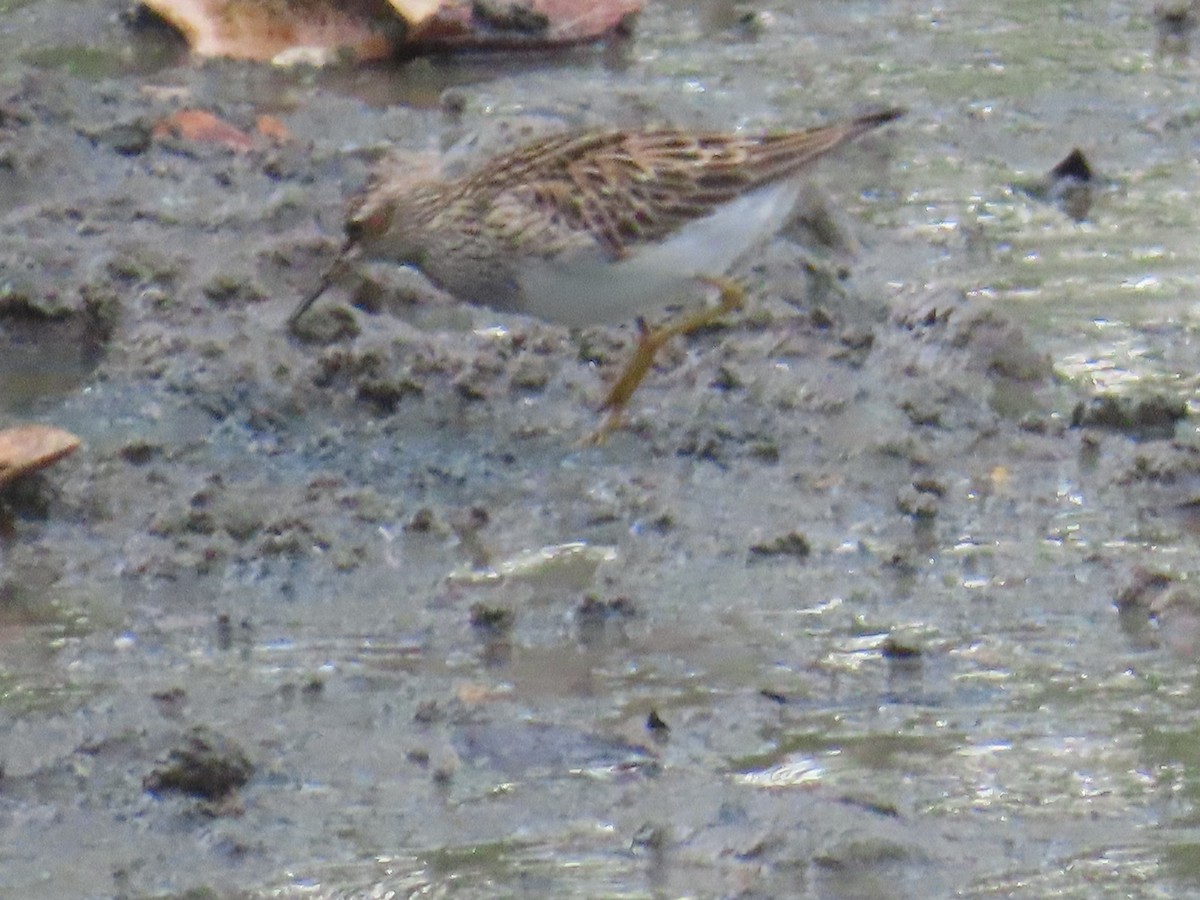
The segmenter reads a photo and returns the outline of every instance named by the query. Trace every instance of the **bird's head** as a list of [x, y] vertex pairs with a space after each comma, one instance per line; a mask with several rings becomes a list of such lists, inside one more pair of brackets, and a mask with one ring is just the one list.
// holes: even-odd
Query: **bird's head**
[[389, 159], [380, 164], [365, 189], [350, 201], [345, 220], [345, 240], [337, 256], [314, 291], [303, 299], [288, 319], [293, 325], [346, 270], [348, 265], [361, 258], [378, 258], [401, 264], [422, 265], [425, 256], [423, 239], [429, 217], [436, 209], [437, 166], [435, 157], [414, 156], [401, 159]]
[[439, 164], [436, 156], [409, 155], [387, 159], [381, 162], [364, 190], [350, 201], [345, 222], [346, 242], [342, 253], [369, 258], [376, 257], [402, 264], [421, 264], [419, 250], [428, 220], [436, 208], [436, 200], [430, 203], [430, 196], [439, 180]]

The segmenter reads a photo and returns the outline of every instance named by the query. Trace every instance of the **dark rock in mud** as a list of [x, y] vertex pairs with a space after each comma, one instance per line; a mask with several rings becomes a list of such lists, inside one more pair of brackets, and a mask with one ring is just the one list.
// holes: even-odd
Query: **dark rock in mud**
[[1041, 179], [1030, 183], [1014, 185], [1018, 189], [1040, 201], [1056, 205], [1073, 220], [1081, 222], [1086, 220], [1092, 206], [1097, 180], [1092, 167], [1081, 150], [1075, 147]]
[[1187, 405], [1184, 399], [1176, 395], [1158, 394], [1140, 397], [1122, 396], [1107, 394], [1077, 405], [1072, 414], [1071, 423], [1073, 427], [1096, 427], [1131, 433], [1142, 437], [1158, 436], [1163, 437], [1172, 435], [1176, 423], [1187, 417]]
[[942, 424], [939, 399], [935, 397], [914, 397], [905, 400], [901, 404], [902, 410], [914, 426], [938, 427]]
[[[1178, 487], [1188, 487], [1200, 491], [1200, 448], [1185, 443], [1173, 442], [1151, 442], [1139, 447], [1131, 465], [1118, 479], [1122, 483], [1150, 482]], [[1192, 498], [1176, 490], [1171, 497], [1178, 503], [1191, 502]]]
[[219, 306], [241, 306], [262, 302], [268, 299], [268, 294], [258, 285], [252, 281], [245, 280], [236, 276], [222, 273], [215, 276], [202, 286], [201, 290], [208, 299]]
[[1122, 611], [1138, 608], [1149, 611], [1157, 599], [1175, 583], [1177, 579], [1169, 573], [1154, 571], [1139, 567], [1134, 571], [1130, 582], [1119, 591], [1114, 599], [1115, 606]]
[[806, 536], [796, 531], [792, 531], [785, 535], [781, 535], [771, 540], [751, 545], [749, 552], [752, 559], [785, 556], [800, 559], [806, 559], [811, 553], [811, 545]]
[[903, 513], [918, 519], [932, 519], [938, 514], [939, 508], [938, 495], [912, 484], [902, 488], [897, 496], [897, 508]]
[[511, 631], [515, 621], [515, 614], [512, 610], [502, 607], [492, 606], [481, 602], [473, 603], [470, 609], [470, 625], [478, 631], [489, 634], [499, 634]]
[[667, 741], [671, 729], [669, 724], [661, 717], [656, 709], [652, 709], [646, 718], [645, 727], [651, 734], [655, 741], [661, 743]]
[[254, 772], [254, 766], [245, 753], [236, 743], [204, 727], [197, 727], [184, 737], [181, 745], [169, 751], [166, 760], [153, 770], [143, 781], [143, 788], [151, 793], [178, 792], [209, 800], [221, 800], [245, 784]]

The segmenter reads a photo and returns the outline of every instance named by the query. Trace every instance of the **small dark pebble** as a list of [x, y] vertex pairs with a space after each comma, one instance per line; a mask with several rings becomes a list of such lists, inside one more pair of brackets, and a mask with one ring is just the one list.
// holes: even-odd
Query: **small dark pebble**
[[1046, 434], [1048, 427], [1048, 420], [1042, 416], [1035, 413], [1028, 413], [1021, 418], [1018, 425], [1022, 431], [1033, 434]]
[[179, 718], [182, 714], [187, 697], [186, 690], [177, 686], [172, 688], [152, 693], [152, 697], [160, 713], [165, 717], [171, 719]]
[[809, 315], [810, 323], [814, 328], [822, 330], [831, 328], [836, 324], [836, 320], [826, 307], [818, 306], [813, 309]]
[[433, 511], [426, 507], [422, 507], [416, 511], [404, 527], [405, 531], [412, 533], [426, 534], [434, 531], [435, 521], [435, 517]]
[[771, 13], [758, 10], [746, 10], [739, 15], [736, 23], [737, 29], [745, 38], [757, 38], [769, 29], [772, 23]]
[[549, 382], [551, 373], [545, 360], [526, 356], [520, 359], [514, 367], [510, 379], [510, 387], [516, 391], [535, 393], [543, 391]]
[[441, 93], [440, 104], [443, 112], [449, 116], [456, 117], [461, 116], [468, 108], [468, 96], [466, 92], [458, 88], [448, 88]]
[[788, 556], [800, 559], [806, 559], [811, 553], [811, 546], [808, 540], [803, 534], [793, 531], [772, 540], [752, 545], [749, 549], [751, 556], [761, 558], [779, 556]]
[[380, 414], [392, 414], [406, 397], [420, 397], [424, 392], [423, 387], [410, 379], [402, 377], [393, 379], [383, 378], [364, 378], [359, 382], [356, 394], [358, 400], [370, 406]]
[[636, 607], [630, 599], [624, 596], [605, 601], [594, 595], [587, 595], [576, 608], [575, 613], [576, 618], [585, 621], [602, 621], [612, 618], [632, 618], [636, 613]]
[[491, 633], [507, 632], [512, 629], [515, 622], [515, 614], [507, 608], [489, 606], [478, 601], [470, 607], [470, 623], [473, 628]]
[[428, 700], [420, 702], [414, 714], [413, 720], [420, 724], [430, 724], [445, 720], [445, 714], [436, 700]]
[[98, 146], [106, 147], [121, 155], [132, 156], [142, 154], [152, 145], [151, 125], [145, 119], [137, 119], [132, 121], [107, 123], [101, 126], [80, 128], [82, 135]]
[[943, 497], [946, 492], [946, 488], [944, 484], [932, 478], [923, 478], [912, 481], [913, 487], [919, 492], [932, 495], [938, 497]]
[[202, 292], [212, 302], [220, 306], [236, 305], [241, 306], [262, 302], [268, 299], [268, 294], [256, 284], [230, 275], [221, 274], [211, 278], [202, 288]]
[[918, 519], [932, 519], [937, 515], [939, 508], [938, 497], [932, 494], [920, 491], [912, 484], [901, 489], [897, 496], [897, 508], [903, 513]]
[[135, 440], [122, 447], [119, 452], [122, 459], [132, 465], [143, 465], [162, 455], [162, 447], [143, 440]]
[[1174, 50], [1180, 52], [1186, 52], [1191, 35], [1197, 25], [1196, 11], [1192, 3], [1176, 1], [1155, 3], [1153, 14], [1161, 50]]
[[1032, 182], [1014, 185], [1018, 189], [1038, 200], [1056, 205], [1077, 222], [1083, 222], [1087, 217], [1093, 201], [1093, 188], [1096, 178], [1093, 169], [1080, 149], [1074, 148], [1042, 178]]
[[769, 440], [751, 442], [747, 448], [748, 455], [752, 458], [768, 464], [775, 464], [779, 462], [781, 454], [779, 446], [776, 442]]
[[[673, 530], [676, 526], [676, 518], [670, 513], [663, 513], [646, 522], [646, 529], [658, 534], [665, 534]], [[608, 521], [615, 521], [614, 517]]]
[[731, 391], [739, 389], [744, 386], [744, 382], [734, 370], [728, 366], [719, 367], [716, 375], [710, 383], [710, 387], [723, 391]]
[[624, 618], [633, 618], [637, 613], [637, 608], [635, 603], [629, 598], [625, 596], [621, 596], [608, 601], [608, 605], [610, 612], [614, 615]]
[[1081, 150], [1075, 148], [1061, 161], [1051, 169], [1050, 176], [1055, 179], [1072, 178], [1082, 181], [1091, 181], [1094, 176], [1091, 168]]
[[298, 320], [290, 324], [290, 330], [293, 335], [305, 343], [324, 345], [357, 337], [361, 330], [353, 313], [344, 306], [332, 305], [311, 310]]
[[895, 805], [847, 795], [837, 798], [840, 803], [860, 809], [870, 813], [889, 818], [900, 818], [900, 811]]
[[890, 635], [882, 643], [880, 648], [883, 657], [888, 659], [905, 660], [919, 659], [923, 654], [920, 648], [903, 642]]
[[667, 841], [667, 832], [665, 828], [647, 823], [639, 828], [631, 840], [631, 850], [658, 851], [664, 848]]
[[204, 727], [197, 727], [185, 736], [182, 745], [169, 751], [167, 758], [142, 781], [144, 789], [155, 794], [172, 791], [199, 797], [208, 800], [220, 800], [245, 784], [254, 772], [254, 767], [245, 753], [236, 743]]
[[1161, 435], [1168, 436], [1173, 433], [1175, 424], [1187, 416], [1187, 406], [1184, 398], [1165, 394], [1142, 397], [1115, 396], [1108, 394], [1077, 404], [1071, 416], [1071, 427], [1097, 427], [1149, 436]]
[[1155, 600], [1176, 582], [1176, 578], [1170, 574], [1138, 567], [1133, 571], [1131, 582], [1120, 590], [1114, 599], [1114, 603], [1118, 610], [1124, 611], [1135, 608], [1149, 609]]
[[515, 32], [528, 35], [540, 35], [547, 31], [551, 23], [549, 16], [529, 5], [491, 0], [473, 0], [471, 7], [472, 18], [480, 24], [497, 31]]
[[859, 327], [851, 327], [844, 330], [839, 336], [839, 342], [846, 348], [850, 350], [863, 351], [871, 349], [875, 339], [874, 333], [870, 329]]
[[935, 427], [941, 425], [941, 405], [928, 399], [909, 399], [901, 404], [901, 408], [912, 424], [916, 426], [930, 426]]
[[661, 718], [656, 710], [651, 710], [647, 717], [646, 724], [646, 728], [658, 738], [665, 738], [670, 731], [670, 726]]
[[150, 697], [159, 702], [176, 702], [182, 699], [186, 696], [186, 690], [177, 686], [166, 690], [153, 692]]

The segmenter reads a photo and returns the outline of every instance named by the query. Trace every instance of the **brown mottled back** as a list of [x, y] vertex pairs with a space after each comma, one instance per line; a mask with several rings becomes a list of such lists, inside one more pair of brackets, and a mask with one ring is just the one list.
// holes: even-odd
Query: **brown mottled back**
[[497, 229], [518, 245], [530, 245], [530, 230], [540, 231], [538, 242], [549, 257], [580, 242], [599, 243], [612, 259], [624, 258], [641, 244], [661, 240], [687, 223], [713, 213], [717, 207], [760, 186], [792, 176], [847, 141], [898, 117], [902, 111], [892, 109], [840, 124], [808, 130], [756, 136], [663, 129], [636, 132], [612, 131], [550, 137], [492, 162], [460, 180], [463, 195], [489, 196], [489, 209], [479, 210], [488, 227]]

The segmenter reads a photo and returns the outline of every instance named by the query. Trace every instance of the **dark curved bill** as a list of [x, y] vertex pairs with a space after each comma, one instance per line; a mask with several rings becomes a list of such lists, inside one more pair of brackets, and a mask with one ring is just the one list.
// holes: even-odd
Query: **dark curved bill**
[[357, 254], [354, 253], [355, 248], [351, 240], [347, 240], [334, 261], [326, 271], [316, 288], [302, 299], [287, 319], [287, 325], [290, 329], [331, 286], [339, 275], [340, 276]]

